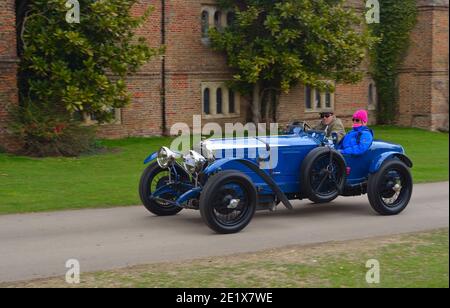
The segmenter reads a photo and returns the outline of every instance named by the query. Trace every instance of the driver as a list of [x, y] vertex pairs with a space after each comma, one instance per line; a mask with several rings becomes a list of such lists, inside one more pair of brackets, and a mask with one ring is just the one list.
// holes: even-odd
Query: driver
[[337, 134], [338, 138], [337, 142], [339, 143], [344, 136], [345, 136], [346, 132], [343, 124], [342, 121], [335, 116], [333, 111], [328, 111], [324, 112], [321, 112], [320, 115], [321, 120], [319, 124], [312, 129], [320, 131], [326, 131], [326, 137], [331, 138], [333, 133]]

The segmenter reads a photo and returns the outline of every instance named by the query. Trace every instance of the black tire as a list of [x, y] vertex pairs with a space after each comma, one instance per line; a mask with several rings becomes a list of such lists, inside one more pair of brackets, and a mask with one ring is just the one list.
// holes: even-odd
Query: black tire
[[[255, 187], [249, 178], [241, 172], [232, 170], [222, 171], [208, 179], [200, 197], [200, 213], [205, 223], [214, 231], [221, 234], [226, 234], [237, 233], [246, 227], [250, 222], [254, 215], [258, 201], [258, 195]], [[235, 208], [230, 208], [232, 200], [239, 200]], [[233, 214], [238, 216], [233, 218]]]
[[[410, 201], [413, 189], [413, 181], [410, 170], [406, 164], [400, 160], [396, 159], [392, 159], [385, 162], [381, 167], [378, 172], [369, 176], [368, 187], [368, 195], [369, 201], [373, 209], [378, 213], [385, 216], [390, 215], [396, 215], [402, 212], [406, 208]], [[398, 183], [398, 187], [394, 186]]]
[[[320, 147], [311, 151], [306, 157], [302, 164], [301, 171], [301, 185], [300, 190], [305, 197], [315, 203], [329, 203], [336, 199], [341, 193], [345, 184], [346, 178], [346, 165], [343, 156], [335, 150], [327, 147]], [[332, 171], [327, 167], [330, 165], [330, 151], [332, 151]]]
[[[166, 177], [162, 176], [160, 179], [156, 179], [156, 187], [163, 184], [167, 180], [169, 169], [162, 169], [156, 162], [149, 165], [144, 171], [141, 177], [139, 187], [139, 192], [141, 200], [146, 209], [152, 213], [158, 216], [170, 216], [175, 215], [180, 212], [183, 208], [172, 205], [162, 203], [151, 199], [150, 197], [155, 187], [151, 188], [155, 185], [154, 181], [157, 177], [167, 173]], [[167, 196], [166, 199], [170, 200], [172, 196]]]

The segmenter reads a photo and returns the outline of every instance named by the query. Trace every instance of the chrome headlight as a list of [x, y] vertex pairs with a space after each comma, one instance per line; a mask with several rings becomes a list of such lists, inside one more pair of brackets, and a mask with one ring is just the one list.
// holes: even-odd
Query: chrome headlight
[[189, 154], [185, 155], [184, 158], [184, 166], [187, 171], [192, 174], [197, 173], [199, 173], [202, 169], [205, 163], [206, 163], [206, 159], [200, 154], [194, 151], [190, 151]]
[[216, 151], [212, 149], [211, 144], [208, 144], [208, 142], [203, 142], [201, 145], [202, 154], [207, 160], [211, 162], [215, 160], [215, 154]]
[[178, 153], [174, 152], [168, 148], [167, 147], [163, 147], [159, 150], [158, 154], [157, 161], [160, 167], [163, 168], [167, 168], [169, 165], [170, 164], [177, 159], [181, 158], [181, 155]]

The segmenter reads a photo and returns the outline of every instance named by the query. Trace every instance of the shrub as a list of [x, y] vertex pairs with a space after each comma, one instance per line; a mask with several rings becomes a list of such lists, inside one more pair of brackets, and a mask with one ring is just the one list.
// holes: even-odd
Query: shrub
[[33, 103], [29, 103], [23, 106], [15, 107], [10, 111], [13, 118], [13, 123], [11, 127], [13, 133], [23, 141], [23, 148], [18, 154], [40, 157], [53, 156], [77, 156], [85, 152], [90, 151], [95, 144], [95, 128], [81, 125], [81, 123], [69, 117], [63, 113], [56, 115], [54, 112]]

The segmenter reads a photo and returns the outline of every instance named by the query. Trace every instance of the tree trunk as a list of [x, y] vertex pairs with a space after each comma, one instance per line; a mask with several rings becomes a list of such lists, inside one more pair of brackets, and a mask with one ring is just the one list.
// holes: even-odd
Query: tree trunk
[[252, 103], [252, 119], [253, 123], [257, 124], [260, 123], [261, 119], [261, 87], [259, 83], [256, 83], [253, 88]]
[[271, 111], [272, 121], [273, 123], [277, 123], [278, 121], [278, 109], [280, 97], [280, 95], [279, 91], [275, 90], [272, 92], [271, 101]]

